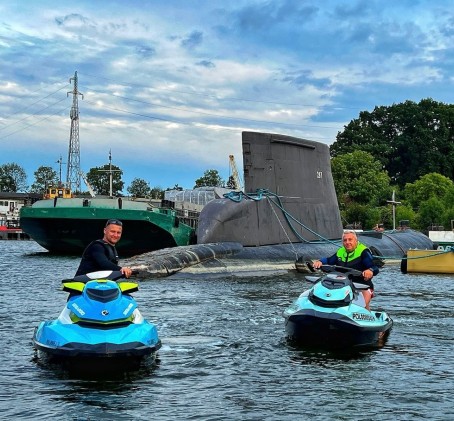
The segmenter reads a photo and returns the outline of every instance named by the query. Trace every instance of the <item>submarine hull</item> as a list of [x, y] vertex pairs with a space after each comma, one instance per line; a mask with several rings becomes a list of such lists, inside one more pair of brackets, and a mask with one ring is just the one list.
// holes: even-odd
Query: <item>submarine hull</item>
[[[242, 139], [245, 191], [254, 193], [233, 192], [223, 199], [216, 199], [208, 203], [201, 212], [197, 230], [197, 244], [152, 252], [129, 259], [127, 265], [141, 266], [143, 276], [167, 276], [184, 269], [193, 272], [260, 272], [264, 270], [295, 269], [296, 260], [309, 260], [332, 255], [342, 244], [341, 239], [343, 231], [331, 170], [329, 148], [326, 144], [278, 134], [243, 132]], [[380, 232], [370, 231], [358, 233], [359, 240], [371, 249], [372, 254], [378, 258], [400, 260], [410, 248], [433, 249], [433, 242], [422, 233], [410, 229]]]

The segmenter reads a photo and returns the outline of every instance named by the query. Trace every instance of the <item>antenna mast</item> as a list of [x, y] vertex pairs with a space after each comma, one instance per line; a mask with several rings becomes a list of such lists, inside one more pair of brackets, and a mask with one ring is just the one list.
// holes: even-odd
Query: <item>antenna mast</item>
[[73, 78], [69, 78], [69, 82], [74, 81], [73, 91], [71, 92], [67, 92], [67, 96], [72, 93], [73, 97], [72, 107], [70, 112], [71, 124], [70, 139], [69, 144], [67, 172], [67, 187], [75, 191], [80, 191], [81, 187], [80, 166], [80, 154], [79, 131], [79, 119], [78, 96], [80, 94], [83, 100], [83, 95], [78, 90], [78, 82], [77, 71], [76, 71]]
[[108, 172], [109, 174], [109, 196], [112, 197], [113, 197], [113, 173], [116, 172], [121, 172], [121, 170], [116, 170], [112, 169], [112, 159], [111, 150], [109, 150], [109, 169], [107, 170], [99, 170], [97, 171], [104, 172]]
[[62, 157], [61, 154], [59, 160], [58, 160], [55, 162], [59, 164], [59, 181], [58, 186], [61, 187], [62, 187], [62, 168], [63, 160], [62, 162]]

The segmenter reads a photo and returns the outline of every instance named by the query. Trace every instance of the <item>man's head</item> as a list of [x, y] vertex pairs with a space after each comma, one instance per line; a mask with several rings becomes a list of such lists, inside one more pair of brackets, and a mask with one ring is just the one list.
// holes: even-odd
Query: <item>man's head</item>
[[104, 235], [103, 240], [112, 245], [114, 245], [120, 240], [122, 233], [122, 222], [116, 219], [109, 219], [106, 223], [104, 230]]
[[343, 245], [345, 248], [349, 253], [355, 250], [357, 246], [358, 242], [357, 236], [355, 232], [353, 231], [345, 231], [342, 237]]

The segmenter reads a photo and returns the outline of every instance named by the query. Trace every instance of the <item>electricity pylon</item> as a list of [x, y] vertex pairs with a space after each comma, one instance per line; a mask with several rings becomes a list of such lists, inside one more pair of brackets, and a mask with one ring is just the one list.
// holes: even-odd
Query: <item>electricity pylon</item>
[[80, 192], [81, 187], [80, 166], [80, 154], [79, 131], [79, 119], [78, 96], [80, 94], [83, 100], [83, 95], [78, 90], [78, 82], [77, 71], [76, 71], [73, 78], [69, 78], [70, 84], [72, 80], [74, 83], [73, 92], [67, 92], [67, 96], [72, 93], [73, 97], [72, 107], [70, 112], [71, 124], [70, 139], [69, 144], [67, 172], [67, 187], [74, 191]]

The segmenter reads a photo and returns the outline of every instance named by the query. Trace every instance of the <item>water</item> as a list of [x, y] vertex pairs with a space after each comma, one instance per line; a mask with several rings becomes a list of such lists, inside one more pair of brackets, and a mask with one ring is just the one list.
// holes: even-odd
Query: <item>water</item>
[[60, 291], [60, 280], [74, 275], [79, 258], [50, 256], [33, 241], [0, 241], [0, 264], [2, 291], [0, 298], [1, 365], [0, 370], [0, 419], [119, 420], [289, 420], [301, 419], [322, 420], [454, 420], [454, 379], [453, 356], [454, 330], [454, 276], [402, 274], [397, 266], [385, 267], [375, 281], [377, 293], [372, 305], [387, 310], [395, 321], [394, 327], [385, 347], [374, 351], [345, 355], [294, 349], [285, 342], [282, 312], [308, 285], [298, 273], [251, 277], [178, 275], [167, 278], [144, 280], [136, 297], [144, 316], [157, 324], [163, 344], [155, 364], [148, 363], [135, 371], [100, 377], [79, 375], [36, 361], [31, 342], [34, 327], [42, 320], [56, 317], [65, 303], [66, 294]]

